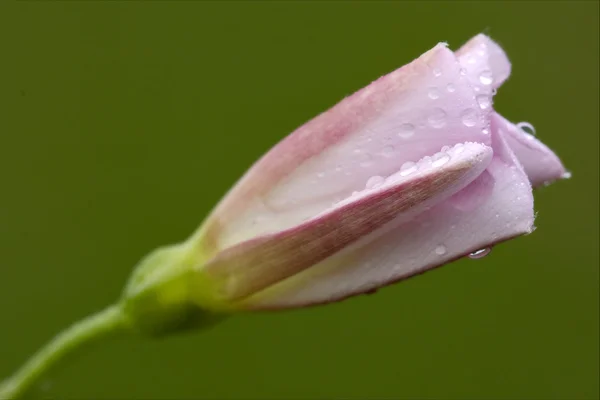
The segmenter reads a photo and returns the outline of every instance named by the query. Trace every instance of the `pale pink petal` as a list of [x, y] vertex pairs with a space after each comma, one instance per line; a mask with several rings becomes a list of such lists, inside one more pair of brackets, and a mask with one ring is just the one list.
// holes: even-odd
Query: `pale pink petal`
[[273, 309], [311, 305], [335, 301], [354, 295], [372, 291], [383, 286], [442, 265], [513, 237], [531, 232], [534, 218], [532, 192], [528, 179], [511, 151], [500, 136], [494, 135], [494, 156], [487, 170], [466, 188], [446, 201], [421, 214], [416, 218], [365, 244], [337, 254], [318, 264], [245, 300], [244, 307], [251, 309]]
[[[363, 240], [373, 240], [464, 189], [480, 175], [490, 163], [493, 153], [491, 148], [479, 143], [466, 143], [425, 158], [415, 165], [408, 165], [386, 179], [379, 179], [343, 201], [302, 224], [274, 234], [257, 237], [224, 250], [197, 270], [196, 279], [200, 286], [216, 288], [215, 298], [228, 302], [244, 298], [287, 278], [302, 273], [331, 256], [346, 251]], [[206, 297], [206, 290], [195, 291]]]
[[468, 141], [490, 144], [490, 136], [486, 129], [490, 122], [479, 108], [468, 80], [460, 74], [460, 66], [452, 52], [440, 44], [413, 62], [372, 83], [298, 129], [276, 146], [255, 164], [219, 205], [203, 229], [203, 234], [209, 236], [215, 248], [222, 249], [256, 236], [280, 231], [294, 226], [319, 213], [363, 187], [372, 176], [387, 176], [398, 170], [403, 163], [417, 160], [446, 146]]
[[470, 40], [457, 51], [456, 54], [463, 67], [472, 79], [474, 86], [484, 89], [488, 87], [496, 89], [509, 77], [511, 70], [511, 65], [505, 53], [499, 45], [484, 34], [479, 34]]
[[533, 187], [549, 183], [560, 178], [565, 178], [569, 176], [561, 162], [554, 152], [532, 135], [524, 131], [498, 114], [493, 112], [492, 119], [492, 130], [497, 131], [504, 137], [507, 143], [516, 155], [519, 161], [523, 167]]

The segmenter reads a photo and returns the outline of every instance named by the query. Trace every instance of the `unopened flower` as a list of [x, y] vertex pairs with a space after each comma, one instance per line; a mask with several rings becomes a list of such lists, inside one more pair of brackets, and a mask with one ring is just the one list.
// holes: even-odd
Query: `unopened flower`
[[244, 175], [191, 238], [180, 244], [158, 249], [142, 260], [133, 273], [118, 303], [66, 329], [0, 386], [0, 398], [17, 398], [25, 393], [41, 374], [80, 344], [125, 327], [152, 336], [205, 325], [232, 311], [245, 310], [286, 309], [336, 301], [373, 290], [468, 255], [480, 256], [497, 243], [532, 232], [534, 219], [532, 188], [568, 175], [557, 156], [525, 129], [527, 124], [515, 125], [493, 111], [493, 96], [510, 74], [511, 65], [502, 49], [485, 35], [478, 35], [455, 53], [441, 43], [411, 63], [375, 81], [293, 132], [264, 156]]
[[199, 306], [217, 310], [290, 308], [335, 301], [354, 295], [364, 293], [532, 231], [534, 219], [532, 188], [565, 176], [565, 170], [557, 156], [533, 136], [496, 113], [493, 108], [493, 98], [498, 88], [509, 76], [511, 67], [506, 55], [496, 43], [484, 35], [477, 35], [454, 54], [445, 44], [439, 44], [411, 63], [377, 80], [299, 128], [277, 145], [253, 166], [214, 210], [194, 239], [204, 251], [202, 263], [194, 265], [192, 296]]

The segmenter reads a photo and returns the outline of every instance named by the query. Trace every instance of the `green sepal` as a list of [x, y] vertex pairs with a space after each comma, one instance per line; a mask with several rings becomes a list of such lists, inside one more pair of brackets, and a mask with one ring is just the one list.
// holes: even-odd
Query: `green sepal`
[[159, 248], [144, 257], [135, 268], [126, 286], [121, 299], [123, 311], [132, 328], [145, 335], [158, 336], [209, 326], [223, 319], [226, 314], [203, 308], [192, 301], [192, 297], [194, 274], [194, 266], [201, 265], [205, 257], [198, 253], [197, 248], [185, 243]]

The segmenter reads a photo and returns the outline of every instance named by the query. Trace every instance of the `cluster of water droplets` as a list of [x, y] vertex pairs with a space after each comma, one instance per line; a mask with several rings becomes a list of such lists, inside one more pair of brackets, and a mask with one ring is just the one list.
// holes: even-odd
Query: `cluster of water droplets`
[[[389, 184], [397, 182], [400, 179], [408, 176], [418, 171], [424, 171], [435, 168], [439, 168], [448, 163], [452, 157], [461, 153], [464, 151], [464, 144], [458, 143], [452, 147], [444, 146], [441, 151], [436, 153], [432, 156], [426, 156], [416, 162], [409, 161], [402, 164], [399, 171], [397, 173], [385, 178], [381, 176], [373, 176], [368, 179], [365, 186], [366, 190], [376, 189], [385, 184]], [[361, 192], [354, 192], [354, 195], [358, 195]]]
[[[376, 151], [370, 151], [365, 148], [357, 148], [352, 150], [352, 163], [368, 169], [377, 163], [379, 157], [390, 159], [394, 157], [397, 151], [397, 145], [394, 140], [394, 136], [403, 140], [411, 140], [418, 133], [417, 126], [413, 121], [403, 121], [397, 128], [383, 139], [382, 147]], [[473, 71], [473, 75], [477, 81], [473, 80], [471, 84], [475, 86], [478, 92], [475, 96], [476, 103], [481, 110], [492, 109], [492, 97], [495, 92], [491, 87], [493, 80], [492, 71], [485, 69], [478, 73]], [[425, 122], [428, 126], [437, 129], [446, 127], [449, 121], [448, 110], [438, 106], [434, 106], [430, 109]], [[456, 84], [452, 82], [440, 82], [439, 86], [432, 86], [428, 88], [426, 94], [433, 104], [446, 93], [450, 94], [456, 92], [457, 88]], [[476, 106], [463, 109], [458, 116], [463, 126], [470, 128], [475, 127], [479, 124], [482, 117], [480, 110]], [[432, 157], [425, 158], [424, 164], [429, 163], [434, 167], [443, 165], [449, 159], [447, 155], [436, 154]], [[399, 172], [400, 176], [406, 176], [415, 172], [418, 168], [414, 162], [406, 162]], [[339, 163], [331, 172], [337, 174], [352, 175], [352, 168], [347, 168]], [[309, 182], [315, 184], [325, 177], [326, 173], [320, 172]], [[441, 69], [435, 67], [432, 71], [434, 78], [440, 78], [443, 74]], [[470, 71], [466, 68], [460, 68], [459, 72], [460, 76], [467, 76]], [[490, 131], [489, 126], [484, 126], [480, 131], [485, 135], [489, 135]], [[372, 142], [373, 138], [365, 134], [363, 138], [364, 143]], [[466, 66], [470, 69], [477, 68], [474, 62]]]

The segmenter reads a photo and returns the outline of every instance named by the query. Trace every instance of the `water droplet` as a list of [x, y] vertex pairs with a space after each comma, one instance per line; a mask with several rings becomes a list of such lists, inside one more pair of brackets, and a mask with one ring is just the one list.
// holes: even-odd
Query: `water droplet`
[[435, 154], [432, 161], [432, 167], [440, 167], [447, 163], [450, 159], [450, 156], [445, 153], [441, 152]]
[[413, 162], [408, 161], [410, 162], [406, 162], [401, 166], [400, 171], [400, 175], [402, 176], [406, 176], [411, 174], [417, 170], [417, 165]]
[[441, 150], [442, 153], [444, 153], [450, 150], [450, 146], [443, 146]]
[[385, 180], [383, 177], [379, 176], [373, 176], [367, 180], [366, 187], [366, 189], [372, 189], [376, 188], [382, 184], [383, 184]]
[[477, 121], [477, 112], [473, 109], [470, 108], [465, 110], [461, 113], [461, 119], [464, 125], [468, 127], [471, 127], [476, 125]]
[[447, 251], [447, 250], [446, 246], [442, 245], [438, 245], [435, 249], [435, 253], [438, 255], [444, 255]]
[[436, 77], [438, 77], [442, 75], [442, 71], [438, 68], [434, 68], [433, 71], [433, 75]]
[[448, 83], [446, 87], [447, 91], [451, 93], [455, 91], [456, 89], [454, 84], [452, 83]]
[[491, 93], [493, 97], [494, 96], [497, 94], [497, 88], [492, 88], [492, 89]]
[[438, 89], [434, 87], [433, 87], [428, 90], [428, 97], [433, 100], [437, 99], [440, 97], [440, 93]]
[[564, 173], [560, 176], [562, 177], [560, 178], [567, 179], [571, 178], [572, 174], [570, 171], [568, 171]]
[[446, 122], [446, 113], [443, 109], [435, 107], [432, 111], [428, 117], [428, 121], [431, 126], [435, 128], [440, 128], [444, 126]]
[[455, 155], [461, 154], [465, 149], [464, 150], [464, 145], [461, 143], [459, 143], [455, 145], [452, 150]]
[[432, 158], [429, 156], [425, 156], [420, 160], [418, 161], [417, 166], [420, 170], [426, 170], [430, 168], [431, 168]]
[[484, 85], [489, 85], [493, 82], [493, 78], [492, 71], [488, 70], [485, 70], [480, 73], [479, 78], [480, 82]]
[[480, 249], [471, 253], [468, 257], [472, 259], [478, 259], [482, 258], [486, 256], [491, 252], [492, 248], [490, 247], [485, 247], [487, 248]]
[[466, 76], [467, 74], [467, 70], [464, 68], [460, 68], [459, 73], [461, 74], [459, 75]]
[[533, 136], [537, 135], [536, 134], [535, 127], [534, 129], [533, 125], [527, 122], [521, 122], [516, 124], [516, 126], [521, 130]]
[[339, 164], [335, 167], [335, 171], [339, 172], [343, 170], [343, 168], [341, 164]]
[[318, 174], [317, 172], [317, 177], [319, 178], [323, 178], [325, 177], [325, 173], [321, 172], [319, 172]]
[[484, 110], [489, 108], [491, 105], [492, 104], [491, 99], [490, 97], [484, 94], [481, 94], [476, 96], [476, 99], [480, 107], [480, 108]]
[[398, 135], [403, 138], [407, 138], [411, 137], [414, 133], [415, 129], [414, 125], [413, 125], [409, 123], [404, 123], [400, 125]]
[[388, 146], [384, 146], [382, 150], [382, 154], [386, 157], [390, 157], [393, 155], [394, 151], [394, 147], [390, 145], [386, 145]]
[[490, 131], [488, 128], [483, 128], [482, 131], [483, 134], [488, 135], [489, 135]]

